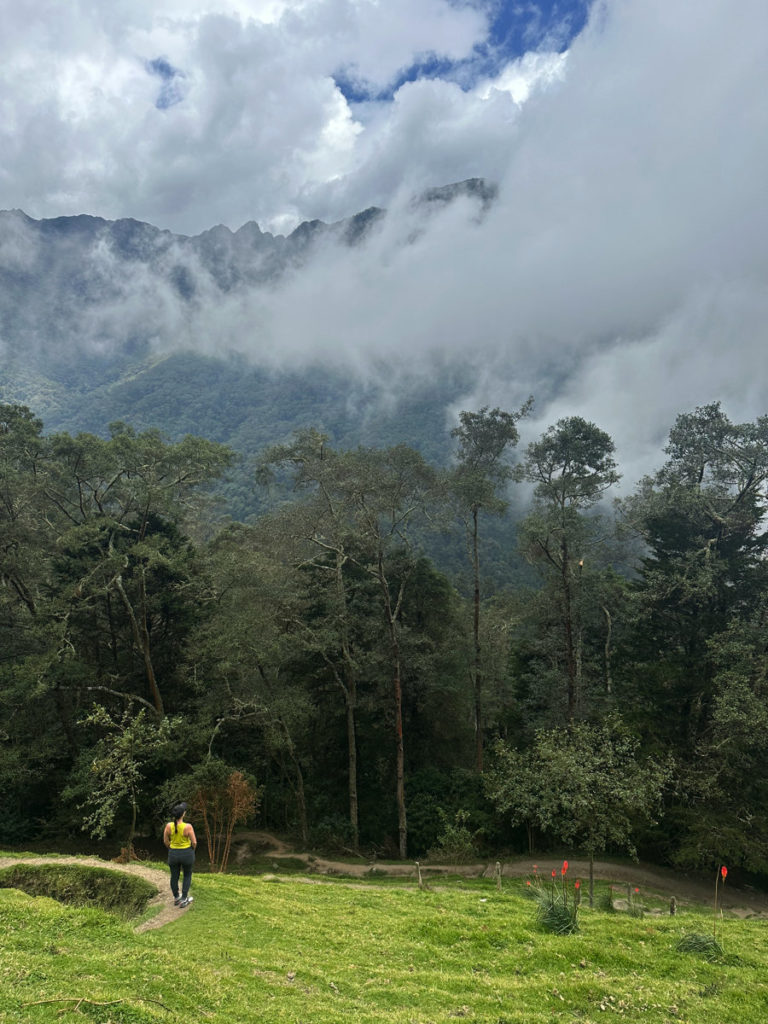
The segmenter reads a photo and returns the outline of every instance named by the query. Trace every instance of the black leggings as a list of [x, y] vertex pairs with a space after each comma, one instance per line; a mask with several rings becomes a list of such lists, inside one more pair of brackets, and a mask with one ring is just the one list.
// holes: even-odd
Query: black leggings
[[168, 863], [170, 867], [170, 887], [175, 899], [179, 897], [179, 890], [178, 886], [180, 874], [183, 870], [182, 897], [186, 898], [190, 888], [195, 857], [195, 852], [191, 847], [186, 849], [169, 849], [168, 858]]

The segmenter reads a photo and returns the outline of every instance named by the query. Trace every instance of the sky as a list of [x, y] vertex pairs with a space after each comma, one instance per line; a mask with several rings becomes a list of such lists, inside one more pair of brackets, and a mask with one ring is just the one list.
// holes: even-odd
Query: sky
[[[768, 412], [767, 332], [768, 312], [768, 8], [763, 0], [593, 0], [243, 0], [29, 0], [23, 7], [0, 0], [0, 209], [19, 208], [36, 218], [83, 213], [140, 219], [188, 235], [221, 223], [235, 230], [248, 220], [283, 234], [305, 219], [337, 220], [375, 204], [391, 213], [362, 249], [330, 249], [272, 291], [225, 301], [204, 312], [191, 335], [283, 364], [338, 361], [396, 382], [452, 358], [467, 361], [473, 369], [461, 407], [516, 407], [532, 392], [537, 406], [525, 429], [535, 435], [562, 415], [584, 415], [612, 434], [628, 477], [652, 467], [676, 414], [718, 399], [739, 422]], [[415, 213], [409, 200], [423, 189], [477, 175], [499, 184], [499, 199], [485, 215], [467, 199], [430, 218]]]
[[0, 39], [0, 202], [37, 218], [91, 212], [111, 219], [129, 216], [178, 232], [196, 233], [221, 222], [234, 230], [250, 219], [271, 230], [289, 230], [303, 219], [344, 217], [374, 203], [386, 204], [403, 183], [430, 186], [481, 174], [499, 174], [505, 160], [506, 136], [518, 103], [538, 81], [550, 79], [560, 66], [559, 56], [587, 18], [587, 0], [247, 0], [29, 0], [23, 5], [0, 0], [3, 29]]

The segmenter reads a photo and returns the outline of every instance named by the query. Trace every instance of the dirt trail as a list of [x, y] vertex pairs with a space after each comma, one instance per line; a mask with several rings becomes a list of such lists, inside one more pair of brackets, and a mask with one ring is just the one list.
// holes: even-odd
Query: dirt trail
[[[233, 853], [236, 861], [244, 862], [250, 855], [259, 854], [273, 858], [275, 870], [279, 870], [281, 858], [303, 861], [312, 875], [340, 875], [356, 878], [383, 876], [403, 877], [417, 884], [417, 862], [337, 861], [316, 857], [309, 853], [295, 851], [285, 842], [267, 832], [249, 831], [236, 834], [233, 838]], [[617, 896], [623, 895], [625, 885], [640, 887], [641, 893], [658, 895], [664, 898], [675, 896], [679, 904], [712, 902], [715, 886], [673, 871], [641, 864], [635, 866], [596, 861], [593, 866], [595, 879], [614, 881], [620, 888]], [[157, 888], [157, 893], [147, 905], [158, 912], [134, 928], [137, 933], [162, 927], [188, 911], [174, 906], [167, 872], [138, 862], [118, 863], [93, 857], [48, 857], [0, 858], [0, 869], [17, 864], [74, 864], [124, 872], [141, 877]], [[768, 918], [768, 894], [726, 885], [720, 892], [723, 909], [741, 917]], [[496, 862], [468, 865], [435, 865], [422, 862], [421, 870], [424, 880], [448, 875], [472, 878], [494, 878], [498, 869]], [[533, 873], [534, 861], [522, 859], [499, 864], [503, 878], [525, 877]], [[535, 862], [538, 875], [548, 880], [553, 870], [559, 878], [562, 860], [542, 857]], [[589, 873], [588, 860], [569, 861], [568, 876], [573, 880], [580, 878], [585, 883]]]
[[[239, 832], [233, 838], [233, 849], [236, 859], [243, 861], [251, 854], [258, 853], [274, 858], [274, 868], [279, 869], [279, 860], [286, 858], [303, 861], [311, 873], [371, 878], [377, 875], [397, 876], [417, 881], [416, 862], [339, 861], [326, 859], [292, 850], [286, 843], [265, 832]], [[624, 865], [594, 861], [594, 878], [616, 882], [620, 889], [616, 896], [621, 896], [626, 885], [663, 897], [675, 896], [678, 902], [711, 903], [714, 895], [714, 878], [711, 884], [672, 870], [642, 864]], [[718, 891], [718, 899], [724, 909], [743, 917], [768, 917], [768, 894], [726, 885]], [[502, 878], [518, 878], [532, 875], [535, 862], [538, 875], [548, 880], [553, 869], [559, 879], [563, 860], [544, 857], [534, 860], [521, 859], [500, 863]], [[475, 878], [494, 878], [497, 872], [496, 861], [466, 865], [439, 865], [421, 862], [422, 878], [448, 875]], [[589, 862], [585, 860], [570, 860], [567, 876], [573, 880], [580, 878], [584, 884], [589, 877]]]
[[157, 889], [157, 893], [147, 904], [148, 909], [160, 908], [151, 918], [140, 923], [134, 930], [138, 933], [161, 927], [176, 919], [188, 909], [175, 907], [173, 903], [173, 897], [170, 891], [168, 873], [159, 869], [149, 867], [138, 862], [120, 863], [103, 860], [95, 857], [57, 856], [55, 857], [26, 857], [22, 858], [0, 857], [0, 870], [18, 864], [31, 865], [72, 864], [80, 866], [91, 866], [135, 875], [144, 879]]

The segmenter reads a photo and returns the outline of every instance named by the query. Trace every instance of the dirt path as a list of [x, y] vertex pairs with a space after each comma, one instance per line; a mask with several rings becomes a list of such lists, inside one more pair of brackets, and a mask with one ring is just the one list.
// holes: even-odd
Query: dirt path
[[[274, 869], [279, 870], [281, 859], [301, 860], [312, 875], [340, 875], [356, 878], [383, 876], [396, 876], [418, 883], [416, 862], [335, 861], [316, 857], [308, 853], [296, 852], [285, 842], [267, 832], [247, 831], [233, 836], [233, 852], [236, 861], [244, 862], [252, 854], [266, 855], [274, 859]], [[640, 887], [641, 893], [668, 898], [674, 895], [681, 907], [688, 903], [711, 903], [715, 886], [677, 872], [641, 864], [628, 866], [596, 861], [594, 865], [595, 879], [614, 881], [619, 886], [618, 897], [622, 896], [626, 885]], [[134, 930], [138, 933], [162, 927], [188, 911], [174, 906], [167, 872], [138, 862], [123, 864], [92, 857], [66, 857], [0, 858], [0, 869], [17, 864], [73, 864], [97, 867], [137, 875], [156, 887], [157, 893], [147, 906], [158, 911], [150, 918], [140, 923]], [[768, 918], [768, 894], [726, 885], [721, 891], [722, 908], [740, 917]], [[444, 865], [420, 864], [424, 880], [448, 875], [472, 878], [494, 878], [498, 869], [495, 862], [469, 865]], [[521, 859], [499, 864], [503, 878], [523, 877], [533, 874], [533, 861]], [[549, 879], [553, 870], [559, 878], [562, 863], [561, 859], [541, 858], [535, 862], [538, 876]], [[573, 880], [580, 878], [584, 884], [590, 871], [587, 860], [569, 861], [568, 876]], [[310, 879], [317, 883], [322, 879]]]
[[131, 874], [142, 878], [157, 889], [157, 893], [147, 904], [148, 909], [158, 910], [151, 918], [141, 922], [134, 930], [138, 933], [159, 928], [175, 920], [188, 909], [175, 907], [169, 885], [169, 874], [162, 870], [149, 867], [138, 862], [126, 863], [118, 863], [93, 857], [58, 856], [50, 857], [0, 858], [0, 870], [18, 864], [31, 865], [72, 864], [80, 866], [89, 866]]
[[[254, 831], [238, 833], [233, 838], [233, 849], [236, 858], [243, 862], [250, 854], [259, 853], [274, 858], [274, 868], [279, 870], [279, 861], [284, 858], [303, 861], [311, 873], [373, 878], [377, 875], [395, 876], [417, 880], [416, 862], [336, 861], [294, 851], [287, 844], [268, 833]], [[671, 870], [642, 864], [625, 865], [594, 861], [594, 878], [616, 883], [619, 888], [617, 896], [623, 895], [626, 885], [663, 898], [675, 897], [679, 903], [711, 903], [714, 895], [714, 879], [708, 883]], [[727, 885], [717, 893], [723, 909], [742, 917], [768, 918], [768, 894]], [[422, 862], [421, 871], [424, 879], [448, 875], [472, 878], [494, 878], [497, 871], [496, 862], [467, 865], [435, 865]], [[499, 864], [503, 878], [520, 878], [533, 874], [534, 860], [519, 859]], [[563, 860], [543, 857], [535, 861], [538, 875], [549, 880], [553, 869], [559, 879]], [[589, 863], [585, 860], [573, 860], [569, 862], [568, 877], [586, 884], [589, 874]]]

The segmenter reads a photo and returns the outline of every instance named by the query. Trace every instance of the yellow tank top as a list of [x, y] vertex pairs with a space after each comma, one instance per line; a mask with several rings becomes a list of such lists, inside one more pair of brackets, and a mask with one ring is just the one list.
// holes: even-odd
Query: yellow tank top
[[170, 821], [170, 849], [188, 849], [191, 845], [191, 840], [188, 836], [184, 835], [184, 829], [187, 823], [180, 821], [178, 830], [174, 831], [176, 822]]

